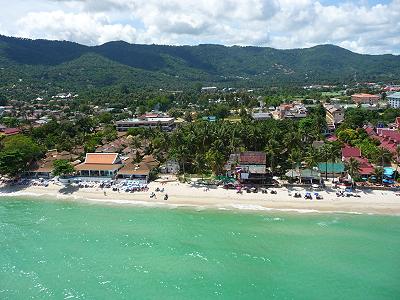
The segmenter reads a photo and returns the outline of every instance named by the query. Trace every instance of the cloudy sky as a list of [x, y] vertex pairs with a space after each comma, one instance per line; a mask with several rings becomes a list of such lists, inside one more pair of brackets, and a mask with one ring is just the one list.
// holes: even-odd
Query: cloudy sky
[[228, 45], [245, 45], [268, 46], [279, 48], [299, 48], [328, 43], [335, 44], [360, 53], [380, 54], [385, 53], [400, 54], [400, 0], [322, 0], [318, 1], [306, 0], [22, 0], [0, 0], [0, 34], [22, 37], [52, 39], [73, 41], [88, 45], [95, 45], [114, 40], [122, 40], [132, 43], [190, 45], [205, 43], [214, 43]]

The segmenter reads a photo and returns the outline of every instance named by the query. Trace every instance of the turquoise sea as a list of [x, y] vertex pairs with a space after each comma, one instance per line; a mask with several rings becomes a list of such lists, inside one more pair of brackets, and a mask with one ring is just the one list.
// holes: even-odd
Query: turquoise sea
[[128, 207], [56, 201], [2, 198], [0, 202], [0, 299], [363, 299], [400, 299], [400, 217], [334, 214], [245, 213], [247, 212]]

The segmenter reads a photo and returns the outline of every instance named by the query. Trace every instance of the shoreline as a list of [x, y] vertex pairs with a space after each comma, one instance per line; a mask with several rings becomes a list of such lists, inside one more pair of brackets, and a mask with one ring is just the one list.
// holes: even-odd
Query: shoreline
[[[337, 197], [334, 191], [323, 190], [317, 192], [323, 196], [323, 200], [307, 200], [290, 196], [287, 188], [276, 188], [277, 194], [248, 193], [238, 194], [233, 190], [225, 190], [221, 188], [215, 188], [205, 192], [203, 187], [189, 185], [176, 182], [170, 182], [163, 184], [153, 182], [149, 184], [149, 191], [130, 193], [112, 191], [111, 189], [87, 188], [78, 189], [71, 186], [67, 187], [52, 184], [47, 187], [37, 186], [19, 186], [0, 188], [0, 197], [43, 197], [52, 201], [60, 199], [67, 201], [74, 201], [113, 205], [123, 205], [147, 207], [174, 208], [212, 209], [229, 211], [311, 213], [365, 214], [400, 216], [400, 197], [395, 195], [395, 192], [387, 191], [361, 191], [361, 198], [349, 197]], [[157, 193], [157, 199], [151, 199], [148, 195], [157, 188], [165, 188], [164, 193]], [[290, 192], [299, 192], [304, 196], [305, 190], [298, 188]], [[165, 192], [168, 193], [169, 198], [167, 201], [163, 200]]]

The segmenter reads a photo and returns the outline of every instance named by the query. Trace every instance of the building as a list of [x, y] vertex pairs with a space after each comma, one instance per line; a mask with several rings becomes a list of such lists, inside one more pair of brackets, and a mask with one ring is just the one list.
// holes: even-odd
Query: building
[[30, 166], [28, 171], [24, 175], [28, 177], [35, 178], [40, 178], [49, 179], [53, 177], [54, 163], [57, 160], [65, 160], [70, 161], [72, 165], [76, 165], [80, 163], [79, 159], [78, 161], [79, 156], [66, 151], [60, 152], [53, 150], [48, 152], [47, 152], [44, 158], [38, 161], [33, 162]]
[[140, 184], [144, 184], [148, 183], [150, 179], [150, 175], [151, 171], [159, 165], [159, 162], [155, 160], [153, 156], [145, 156], [140, 163], [135, 163], [131, 158], [126, 160], [123, 164], [124, 164], [122, 168], [118, 170], [117, 175], [117, 179], [130, 180], [136, 181]]
[[389, 106], [393, 108], [400, 108], [400, 92], [397, 92], [387, 96]]
[[263, 152], [256, 152], [250, 151], [239, 153], [231, 154], [229, 159], [225, 166], [225, 170], [227, 171], [227, 175], [236, 176], [239, 182], [243, 184], [268, 184], [272, 183], [272, 175], [266, 168], [266, 154]]
[[160, 127], [162, 130], [167, 131], [172, 131], [175, 127], [175, 119], [170, 117], [147, 117], [143, 118], [135, 118], [118, 121], [117, 120], [116, 125], [117, 131], [124, 132], [128, 131], [128, 129], [133, 128], [155, 128]]
[[271, 113], [267, 112], [255, 112], [257, 113], [252, 113], [252, 118], [257, 121], [268, 120], [266, 119], [271, 119], [272, 117]]
[[335, 105], [325, 105], [326, 115], [326, 119], [328, 127], [328, 128], [333, 130], [337, 128], [335, 127], [340, 124], [344, 121], [344, 110], [341, 106]]
[[351, 158], [361, 158], [361, 151], [359, 148], [355, 147], [346, 146], [341, 149], [342, 155], [342, 161], [345, 161]]
[[87, 153], [86, 156], [85, 161], [75, 167], [78, 176], [82, 179], [86, 179], [94, 181], [114, 179], [117, 175], [119, 170], [124, 167], [124, 165], [118, 153]]
[[359, 170], [361, 177], [366, 178], [371, 175], [374, 171], [374, 167], [369, 163], [368, 159], [362, 157], [361, 151], [359, 148], [346, 146], [342, 148], [342, 161], [345, 163], [349, 162], [351, 158], [352, 158], [358, 161], [360, 169]]
[[0, 129], [0, 133], [1, 133], [7, 136], [16, 135], [21, 133], [21, 130], [18, 128], [2, 128]]
[[343, 175], [345, 171], [345, 167], [343, 163], [319, 163], [318, 168], [319, 171], [323, 177], [330, 177], [341, 176]]
[[280, 120], [289, 118], [290, 119], [299, 119], [307, 117], [308, 113], [307, 109], [303, 104], [299, 103], [294, 103], [290, 104], [282, 104], [278, 107], [276, 109], [272, 114], [275, 119], [279, 119]]
[[381, 98], [380, 96], [376, 95], [369, 94], [363, 93], [359, 93], [361, 94], [353, 94], [351, 97], [352, 101], [358, 104], [368, 104], [372, 105], [373, 104], [377, 104]]

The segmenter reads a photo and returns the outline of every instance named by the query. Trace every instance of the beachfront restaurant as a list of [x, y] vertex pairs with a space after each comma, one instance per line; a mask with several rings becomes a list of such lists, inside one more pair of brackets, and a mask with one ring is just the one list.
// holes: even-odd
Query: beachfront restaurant
[[318, 169], [321, 174], [322, 177], [328, 177], [332, 178], [337, 177], [335, 176], [342, 177], [345, 173], [345, 167], [343, 163], [321, 163], [318, 165]]
[[82, 180], [99, 181], [110, 180], [115, 178], [118, 172], [124, 166], [118, 153], [88, 153], [83, 163], [76, 166], [75, 169], [77, 173], [77, 177]]
[[140, 183], [141, 184], [147, 184], [149, 181], [150, 170], [151, 168], [145, 163], [141, 163], [136, 165], [131, 163], [127, 163], [124, 167], [119, 170], [117, 174], [117, 179], [128, 180], [132, 180]]
[[293, 180], [297, 180], [302, 184], [319, 184], [322, 182], [322, 178], [320, 173], [319, 172], [312, 169], [291, 169], [286, 172], [285, 176], [292, 179]]

